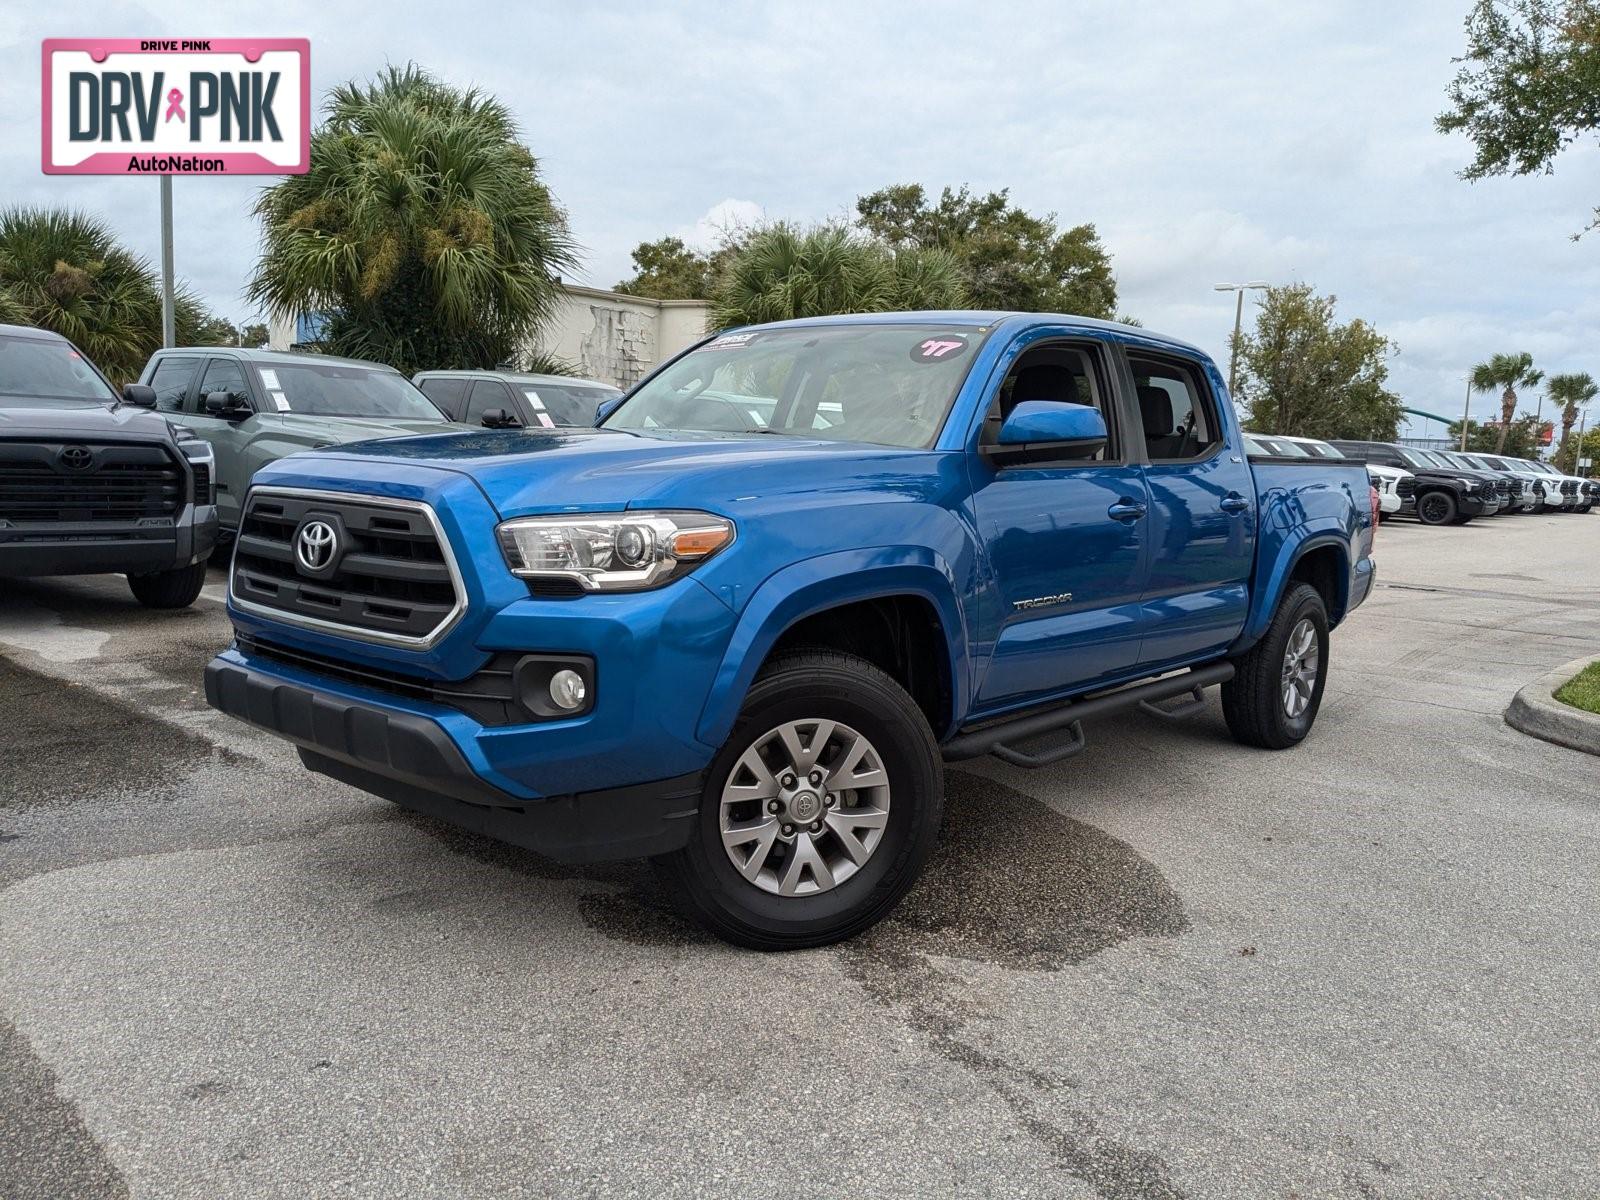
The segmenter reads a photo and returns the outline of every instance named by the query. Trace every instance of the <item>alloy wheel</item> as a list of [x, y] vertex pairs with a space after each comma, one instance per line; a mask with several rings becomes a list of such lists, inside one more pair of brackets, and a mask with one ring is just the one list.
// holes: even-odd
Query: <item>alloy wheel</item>
[[881, 843], [889, 816], [891, 787], [881, 755], [865, 736], [845, 724], [825, 719], [802, 719], [782, 724], [753, 740], [730, 772], [720, 798], [719, 825], [724, 848], [737, 873], [760, 889], [787, 898], [828, 892], [853, 876], [868, 862]]
[[1284, 709], [1289, 718], [1297, 718], [1304, 714], [1311, 702], [1320, 666], [1320, 650], [1315, 626], [1309, 618], [1302, 618], [1292, 629], [1287, 642], [1282, 669], [1282, 696]]

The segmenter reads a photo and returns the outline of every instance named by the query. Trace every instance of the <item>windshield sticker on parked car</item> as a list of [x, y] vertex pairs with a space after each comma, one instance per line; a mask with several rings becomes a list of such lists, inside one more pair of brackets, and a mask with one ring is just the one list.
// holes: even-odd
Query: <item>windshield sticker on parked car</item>
[[740, 348], [750, 343], [757, 335], [753, 332], [722, 335], [706, 345], [701, 349], [710, 350]]
[[272, 391], [270, 395], [278, 412], [287, 412], [292, 409], [284, 393], [280, 391]]
[[555, 423], [549, 414], [543, 401], [536, 391], [531, 389], [524, 389], [524, 395], [527, 399], [539, 424], [546, 428], [554, 428]]
[[957, 335], [944, 334], [924, 339], [913, 346], [910, 355], [914, 362], [943, 362], [959, 358], [966, 350], [968, 343], [966, 339]]
[[264, 387], [269, 391], [281, 391], [281, 385], [277, 374], [275, 370], [263, 368], [258, 372]]

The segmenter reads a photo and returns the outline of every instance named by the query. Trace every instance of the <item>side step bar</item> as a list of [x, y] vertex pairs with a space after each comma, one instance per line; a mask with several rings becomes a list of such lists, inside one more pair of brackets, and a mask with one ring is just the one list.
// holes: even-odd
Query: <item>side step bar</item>
[[[1232, 680], [1236, 670], [1231, 662], [1218, 662], [1197, 667], [1183, 673], [1069, 702], [1045, 711], [1035, 712], [956, 734], [942, 749], [944, 761], [959, 761], [991, 754], [1020, 767], [1043, 767], [1082, 751], [1086, 743], [1080, 722], [1138, 706], [1161, 717], [1189, 716], [1202, 706], [1201, 689]], [[1068, 730], [1071, 740], [1035, 754], [1020, 750], [1010, 743], [1037, 737], [1058, 730]], [[1169, 711], [1154, 707], [1158, 702], [1188, 693], [1191, 699]]]

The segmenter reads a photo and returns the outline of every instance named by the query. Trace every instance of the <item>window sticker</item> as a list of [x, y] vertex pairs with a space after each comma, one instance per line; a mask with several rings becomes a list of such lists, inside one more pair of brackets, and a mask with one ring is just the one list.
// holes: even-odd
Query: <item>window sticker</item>
[[263, 368], [259, 372], [264, 387], [269, 391], [277, 391], [281, 390], [281, 385], [275, 370]]
[[549, 414], [545, 405], [538, 393], [531, 389], [524, 389], [524, 395], [527, 399], [539, 424], [545, 428], [555, 428], [555, 423]]
[[271, 397], [278, 412], [287, 412], [292, 409], [284, 393], [280, 391], [271, 391]]
[[946, 362], [962, 357], [968, 346], [967, 339], [959, 335], [949, 334], [942, 334], [918, 341], [911, 349], [910, 356], [915, 362]]
[[743, 348], [758, 336], [753, 332], [742, 333], [724, 334], [700, 348], [706, 350]]

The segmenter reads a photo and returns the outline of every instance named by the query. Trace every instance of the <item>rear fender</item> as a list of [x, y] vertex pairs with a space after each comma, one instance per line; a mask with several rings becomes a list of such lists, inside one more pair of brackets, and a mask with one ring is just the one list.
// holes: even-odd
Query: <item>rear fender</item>
[[[913, 595], [930, 601], [939, 617], [948, 660], [953, 719], [958, 722], [970, 703], [970, 686], [965, 655], [966, 627], [949, 566], [940, 556], [925, 547], [895, 546], [844, 551], [811, 558], [782, 569], [763, 582], [746, 605], [721, 662], [697, 729], [698, 740], [715, 747], [724, 744], [757, 672], [783, 633], [798, 621], [825, 610], [860, 601], [898, 595]], [[934, 730], [936, 737], [943, 738], [948, 730]]]
[[1331, 626], [1348, 610], [1352, 575], [1350, 537], [1336, 519], [1327, 518], [1284, 535], [1284, 531], [1271, 531], [1283, 538], [1270, 547], [1265, 536], [1258, 548], [1258, 568], [1252, 608], [1244, 629], [1228, 651], [1229, 657], [1245, 652], [1266, 632], [1298, 564], [1309, 553], [1329, 546], [1338, 556], [1339, 568], [1335, 574], [1335, 603], [1329, 615]]

